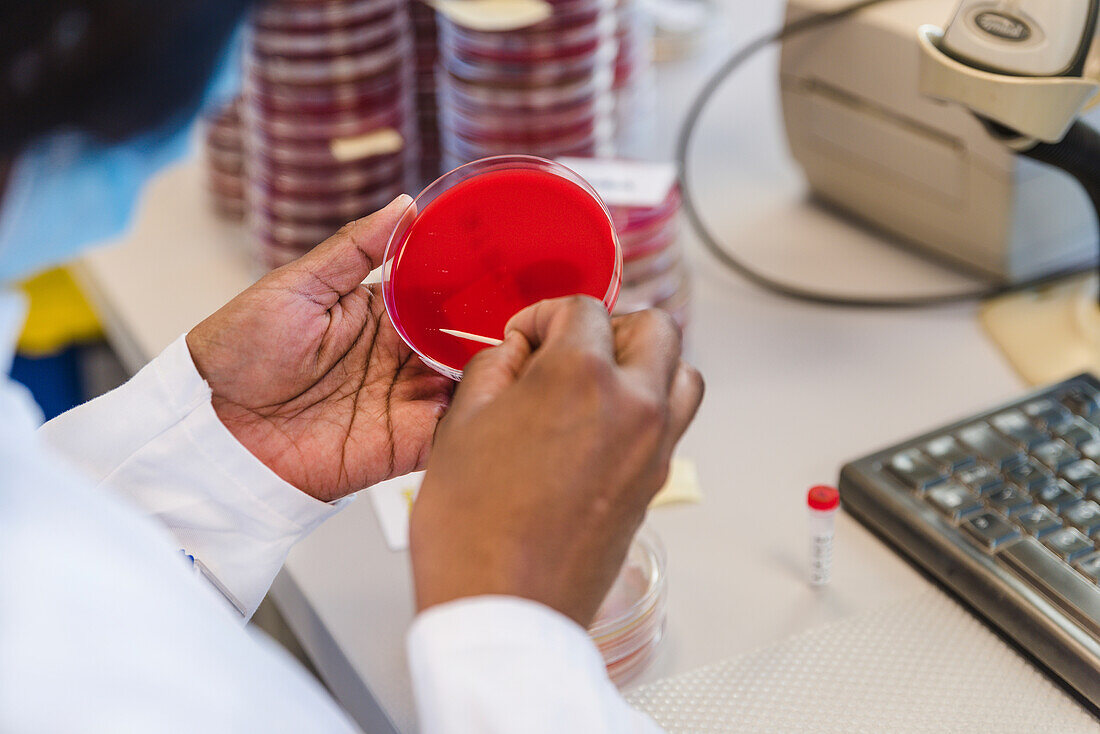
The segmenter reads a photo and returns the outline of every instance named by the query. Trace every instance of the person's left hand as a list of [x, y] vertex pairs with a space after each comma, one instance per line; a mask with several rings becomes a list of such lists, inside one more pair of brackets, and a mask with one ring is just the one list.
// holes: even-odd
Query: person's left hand
[[382, 260], [387, 239], [410, 200], [404, 195], [376, 214], [352, 223], [300, 259], [265, 276], [187, 334], [187, 343], [196, 366], [213, 391], [213, 406], [222, 423], [252, 453], [285, 480], [320, 500], [330, 501], [383, 480], [424, 467], [437, 423], [449, 404], [454, 383], [425, 366], [399, 337], [386, 313], [379, 287], [360, 284]]

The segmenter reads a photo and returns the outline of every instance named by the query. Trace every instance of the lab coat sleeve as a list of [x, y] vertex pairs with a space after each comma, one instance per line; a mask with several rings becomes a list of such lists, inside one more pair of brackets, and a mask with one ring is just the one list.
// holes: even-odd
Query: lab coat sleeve
[[607, 676], [603, 660], [583, 628], [561, 614], [533, 601], [510, 597], [484, 596], [455, 601], [428, 609], [417, 617], [408, 635], [407, 648], [422, 734], [492, 734], [516, 731], [528, 734], [583, 732], [589, 734], [654, 733], [662, 731], [651, 719], [629, 706]]
[[205, 567], [223, 593], [246, 618], [256, 611], [292, 545], [340, 508], [344, 501], [330, 504], [316, 500], [278, 477], [236, 440], [216, 416], [211, 403], [211, 390], [195, 368], [183, 335], [126, 384], [47, 423], [40, 430], [45, 440], [103, 489], [122, 496], [165, 525], [175, 535], [181, 549]]

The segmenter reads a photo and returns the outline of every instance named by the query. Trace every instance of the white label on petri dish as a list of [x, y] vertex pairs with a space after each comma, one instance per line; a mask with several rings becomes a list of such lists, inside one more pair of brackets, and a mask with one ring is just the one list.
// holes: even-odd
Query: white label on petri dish
[[549, 18], [552, 13], [552, 6], [543, 0], [428, 0], [428, 4], [453, 23], [477, 31], [488, 31], [493, 32], [515, 30], [533, 25]]
[[339, 162], [353, 161], [375, 156], [400, 152], [404, 146], [404, 138], [398, 131], [391, 128], [382, 128], [360, 136], [332, 139], [329, 144], [332, 155]]
[[674, 164], [604, 159], [589, 159], [565, 157], [556, 160], [577, 173], [593, 187], [607, 206], [642, 207], [654, 207], [664, 202], [676, 180], [676, 170]]

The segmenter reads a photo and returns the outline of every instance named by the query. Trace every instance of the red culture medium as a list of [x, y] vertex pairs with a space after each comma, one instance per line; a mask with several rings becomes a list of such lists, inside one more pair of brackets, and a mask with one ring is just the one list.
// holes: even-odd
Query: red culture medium
[[[610, 312], [618, 291], [622, 260], [608, 212], [590, 190], [546, 168], [558, 165], [530, 157], [510, 157], [498, 160], [519, 159], [522, 167], [492, 169], [455, 183], [426, 204], [392, 247], [385, 285], [387, 308], [398, 331], [417, 352], [457, 373], [484, 345], [440, 332], [440, 327], [501, 339], [506, 322], [521, 309], [544, 299], [584, 293], [604, 302]], [[469, 165], [492, 164], [494, 158]]]

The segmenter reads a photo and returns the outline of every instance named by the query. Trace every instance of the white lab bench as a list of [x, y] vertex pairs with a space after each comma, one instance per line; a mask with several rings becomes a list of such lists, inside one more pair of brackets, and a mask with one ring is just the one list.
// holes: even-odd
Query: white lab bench
[[[648, 519], [667, 547], [670, 597], [667, 636], [656, 661], [638, 682], [651, 681], [773, 643], [827, 622], [848, 618], [928, 591], [930, 583], [848, 516], [839, 517], [833, 583], [813, 591], [806, 580], [805, 490], [811, 484], [835, 481], [840, 465], [848, 459], [1017, 395], [1025, 386], [979, 330], [974, 305], [915, 311], [828, 310], [779, 299], [727, 274], [685, 233], [694, 279], [693, 317], [688, 336], [691, 357], [707, 378], [707, 394], [697, 420], [683, 441], [679, 455], [696, 460], [705, 496], [702, 504], [657, 508]], [[767, 272], [809, 283], [880, 293], [924, 292], [967, 285], [960, 277], [881, 243], [877, 237], [809, 203], [782, 141], [773, 51], [749, 64], [718, 96], [700, 131], [694, 166], [701, 205], [714, 229]], [[416, 731], [403, 636], [413, 614], [407, 553], [387, 550], [368, 499], [361, 497], [293, 550], [271, 593], [326, 682], [367, 731]], [[149, 186], [135, 228], [119, 243], [87, 254], [79, 270], [106, 322], [110, 338], [130, 369], [135, 369], [254, 279], [240, 228], [216, 221], [205, 201], [198, 159], [166, 173]], [[672, 151], [671, 135], [702, 75], [737, 44], [780, 21], [781, 2], [727, 2], [737, 21], [715, 27], [706, 52], [695, 59], [659, 67], [659, 125], [663, 150]]]

